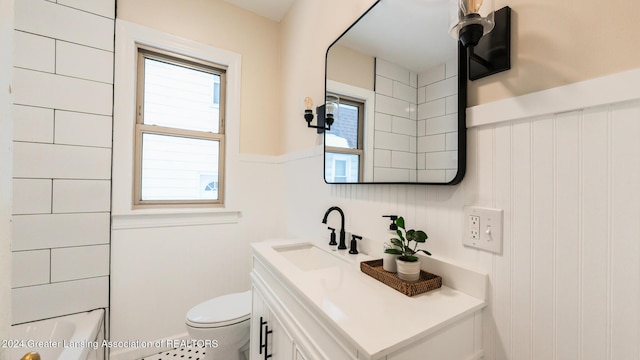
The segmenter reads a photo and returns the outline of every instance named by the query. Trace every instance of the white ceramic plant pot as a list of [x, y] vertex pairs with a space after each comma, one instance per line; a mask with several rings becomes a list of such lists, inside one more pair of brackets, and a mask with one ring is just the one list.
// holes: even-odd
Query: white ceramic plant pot
[[399, 278], [406, 281], [415, 281], [419, 280], [420, 274], [420, 260], [413, 262], [409, 262], [398, 259], [396, 259], [397, 269], [397, 273]]
[[396, 259], [400, 256], [393, 254], [383, 253], [383, 268], [385, 271], [395, 273], [397, 270], [397, 266]]

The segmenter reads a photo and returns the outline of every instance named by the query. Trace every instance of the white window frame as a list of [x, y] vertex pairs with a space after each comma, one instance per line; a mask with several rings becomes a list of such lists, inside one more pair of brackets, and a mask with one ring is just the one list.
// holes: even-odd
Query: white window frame
[[[224, 171], [225, 157], [225, 145], [224, 106], [225, 97], [223, 92], [220, 97], [220, 121], [218, 125], [219, 131], [215, 133], [144, 124], [144, 85], [145, 81], [144, 64], [144, 59], [150, 59], [162, 61], [176, 65], [220, 75], [220, 88], [224, 92], [226, 80], [226, 66], [215, 64], [198, 59], [189, 58], [181, 54], [170, 53], [166, 51], [145, 46], [138, 45], [137, 80], [136, 124], [135, 133], [134, 188], [133, 202], [135, 207], [224, 207], [224, 193], [225, 175]], [[219, 154], [219, 163], [217, 168], [219, 188], [218, 198], [214, 200], [207, 199], [197, 200], [148, 200], [142, 199], [142, 172], [143, 134], [169, 135], [178, 137], [217, 141], [220, 145]]]
[[[215, 224], [220, 223], [237, 223], [240, 211], [236, 209], [237, 195], [232, 186], [238, 183], [236, 167], [238, 163], [241, 83], [241, 56], [230, 51], [217, 48], [122, 20], [116, 19], [115, 67], [114, 76], [114, 118], [112, 201], [113, 229], [159, 226]], [[145, 46], [215, 63], [227, 67], [226, 79], [225, 122], [225, 176], [226, 186], [224, 207], [214, 208], [191, 207], [185, 208], [136, 208], [133, 203], [134, 185], [134, 145], [136, 117], [136, 66], [138, 58], [137, 50], [138, 46]]]
[[369, 182], [373, 182], [373, 170], [374, 148], [373, 148], [375, 128], [374, 118], [375, 110], [375, 92], [371, 90], [365, 89], [351, 85], [331, 80], [326, 80], [326, 92], [345, 95], [364, 102], [364, 123], [363, 136], [364, 146], [363, 144], [364, 153], [369, 155], [364, 157], [364, 167], [362, 176], [360, 181]]
[[[325, 144], [325, 152], [340, 155], [340, 154], [349, 155], [357, 155], [359, 159], [359, 166], [357, 170], [358, 178], [358, 182], [363, 182], [365, 169], [366, 158], [364, 149], [365, 139], [365, 124], [366, 112], [365, 110], [367, 105], [366, 100], [349, 96], [343, 93], [335, 93], [333, 92], [329, 95], [337, 96], [343, 102], [347, 104], [358, 108], [357, 133], [357, 141], [358, 143], [356, 148], [346, 148], [329, 146]], [[350, 162], [349, 162], [345, 176], [349, 179], [352, 169]], [[334, 159], [334, 182], [335, 180], [335, 162], [338, 161]], [[340, 121], [340, 114], [335, 121]], [[372, 156], [371, 152], [369, 155]]]

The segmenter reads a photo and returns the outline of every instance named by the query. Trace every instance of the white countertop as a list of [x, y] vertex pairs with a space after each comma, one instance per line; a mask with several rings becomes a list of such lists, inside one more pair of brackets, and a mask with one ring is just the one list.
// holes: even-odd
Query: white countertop
[[388, 354], [416, 340], [426, 336], [484, 307], [485, 301], [444, 285], [439, 289], [409, 297], [363, 273], [360, 269], [360, 262], [375, 259], [369, 256], [361, 254], [355, 255], [348, 254], [348, 249], [331, 252], [347, 261], [328, 268], [304, 271], [281, 255], [274, 247], [299, 243], [311, 243], [329, 252], [329, 246], [302, 240], [271, 240], [252, 244], [255, 256], [281, 275], [282, 279], [295, 289], [309, 305], [315, 308], [335, 325], [337, 329], [369, 357], [376, 357]]

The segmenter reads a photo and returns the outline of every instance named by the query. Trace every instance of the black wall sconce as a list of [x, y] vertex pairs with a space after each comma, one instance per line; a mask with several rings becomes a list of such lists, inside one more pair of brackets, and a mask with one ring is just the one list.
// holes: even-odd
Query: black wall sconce
[[304, 100], [305, 104], [305, 110], [304, 117], [309, 128], [316, 128], [319, 135], [331, 129], [331, 125], [333, 124], [338, 112], [339, 106], [339, 99], [337, 96], [327, 95], [326, 100], [324, 104], [316, 108], [317, 125], [311, 125], [312, 120], [314, 119], [313, 108], [313, 102], [311, 98], [307, 96]]
[[450, 0], [456, 3], [455, 10], [452, 14], [452, 25], [450, 31], [451, 35], [460, 41], [463, 46], [467, 48], [469, 60], [469, 80], [475, 80], [510, 69], [511, 7], [505, 7], [494, 12], [494, 0]]

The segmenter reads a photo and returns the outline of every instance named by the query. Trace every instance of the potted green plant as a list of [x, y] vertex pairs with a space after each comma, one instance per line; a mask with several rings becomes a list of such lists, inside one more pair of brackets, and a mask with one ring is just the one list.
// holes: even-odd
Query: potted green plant
[[[417, 252], [422, 252], [428, 255], [432, 254], [426, 250], [417, 248], [419, 244], [427, 242], [428, 236], [424, 231], [411, 229], [406, 231], [404, 217], [399, 217], [394, 221], [398, 228], [396, 231], [398, 237], [390, 239], [394, 247], [385, 249], [384, 252], [388, 254], [398, 255], [396, 260], [397, 264], [397, 274], [400, 279], [408, 281], [417, 281], [420, 276], [420, 258], [416, 256]], [[413, 247], [411, 242], [414, 242]]]

